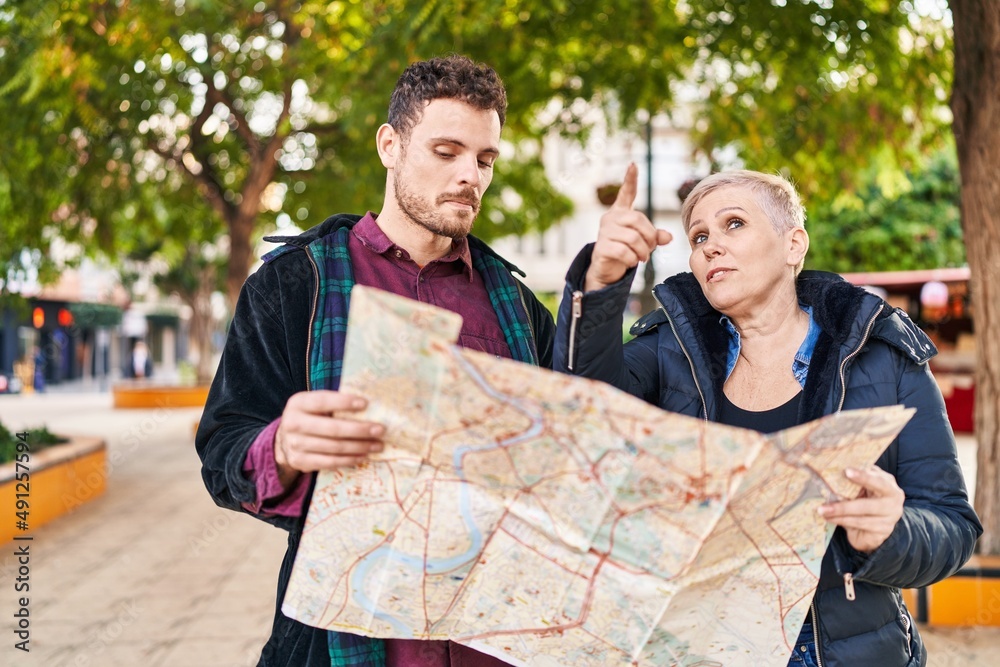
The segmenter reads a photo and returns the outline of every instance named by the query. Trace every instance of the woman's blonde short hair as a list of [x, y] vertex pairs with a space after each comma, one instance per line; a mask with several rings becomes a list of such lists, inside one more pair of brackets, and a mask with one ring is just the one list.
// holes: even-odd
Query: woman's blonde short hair
[[713, 174], [703, 179], [697, 184], [684, 201], [681, 213], [682, 221], [685, 232], [690, 230], [692, 209], [708, 194], [725, 187], [746, 187], [753, 193], [757, 202], [777, 231], [782, 232], [795, 228], [805, 228], [805, 212], [798, 194], [793, 185], [782, 176], [747, 170], [732, 170]]

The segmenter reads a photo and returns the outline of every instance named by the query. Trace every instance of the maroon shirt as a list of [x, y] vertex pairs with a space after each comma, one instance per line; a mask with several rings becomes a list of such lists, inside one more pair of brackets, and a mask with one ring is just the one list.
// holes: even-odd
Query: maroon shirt
[[[353, 228], [348, 243], [356, 283], [379, 288], [409, 298], [448, 309], [461, 315], [463, 322], [458, 345], [508, 359], [511, 354], [483, 281], [472, 265], [472, 258], [466, 238], [454, 241], [450, 252], [422, 267], [413, 262], [408, 252], [394, 244], [379, 227], [373, 214], [369, 211]], [[286, 492], [279, 481], [274, 454], [274, 440], [280, 421], [280, 416], [259, 433], [248, 452], [243, 468], [245, 474], [254, 481], [257, 491], [257, 502], [243, 504], [244, 508], [255, 514], [296, 517], [301, 514], [302, 502], [309, 486], [309, 475], [300, 475], [294, 486]], [[386, 663], [388, 667], [499, 667], [507, 664], [450, 641], [431, 641], [386, 639]]]
[[488, 353], [505, 358], [512, 357], [482, 278], [473, 268], [468, 242], [464, 239], [454, 241], [450, 253], [421, 267], [411, 260], [408, 252], [392, 243], [377, 224], [373, 215], [369, 212], [355, 226], [349, 240], [349, 249], [353, 264], [355, 283], [375, 287], [422, 302], [448, 309], [463, 316], [463, 323], [458, 343], [462, 347]]

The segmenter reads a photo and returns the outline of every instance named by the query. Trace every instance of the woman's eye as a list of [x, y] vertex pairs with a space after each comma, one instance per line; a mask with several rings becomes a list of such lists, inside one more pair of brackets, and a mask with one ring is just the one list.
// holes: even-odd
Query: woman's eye
[[745, 225], [745, 223], [742, 219], [738, 218], [732, 218], [729, 222], [729, 227], [732, 228], [737, 227], [741, 227]]
[[454, 157], [454, 155], [453, 154], [437, 151], [436, 154], [438, 157], [445, 158], [445, 159]]
[[703, 234], [698, 234], [693, 236], [691, 240], [692, 244], [695, 245], [702, 243], [707, 239], [707, 235]]

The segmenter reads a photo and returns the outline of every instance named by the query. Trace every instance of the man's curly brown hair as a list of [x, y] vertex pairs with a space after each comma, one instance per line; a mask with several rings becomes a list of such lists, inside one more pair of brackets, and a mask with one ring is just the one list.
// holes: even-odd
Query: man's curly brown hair
[[451, 55], [414, 63], [407, 68], [399, 78], [391, 96], [387, 122], [406, 139], [421, 117], [426, 104], [436, 99], [456, 99], [481, 110], [496, 110], [502, 128], [505, 121], [507, 102], [505, 89], [499, 75], [488, 66], [459, 55]]

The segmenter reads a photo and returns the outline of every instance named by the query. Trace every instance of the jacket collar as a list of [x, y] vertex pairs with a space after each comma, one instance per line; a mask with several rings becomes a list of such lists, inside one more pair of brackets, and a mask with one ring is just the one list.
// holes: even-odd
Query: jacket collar
[[[352, 227], [364, 216], [353, 214], [336, 214], [329, 217], [321, 223], [295, 236], [266, 236], [263, 240], [274, 243], [279, 243], [296, 248], [305, 248], [311, 243], [338, 230], [343, 227]], [[524, 277], [525, 273], [515, 265], [499, 255], [484, 242], [470, 234], [467, 238], [470, 249], [492, 257], [500, 262], [511, 272]], [[265, 256], [265, 262], [270, 257], [276, 257], [284, 252], [284, 248], [279, 248]]]
[[322, 222], [297, 235], [292, 236], [280, 235], [270, 235], [263, 238], [267, 242], [291, 245], [304, 248], [316, 240], [332, 233], [343, 227], [353, 227], [363, 216], [352, 214], [336, 214], [327, 218]]
[[[882, 340], [917, 363], [924, 363], [936, 353], [933, 343], [902, 311], [890, 307], [883, 300], [831, 273], [804, 270], [799, 277], [797, 286], [799, 301], [812, 307], [814, 320], [821, 330], [811, 360], [800, 410], [800, 420], [804, 422], [835, 411], [842, 391], [840, 370], [848, 357], [870, 339]], [[641, 319], [632, 330], [637, 335], [663, 324], [669, 318], [690, 361], [698, 383], [704, 391], [705, 408], [710, 419], [716, 414], [718, 397], [723, 389], [726, 352], [728, 348], [728, 335], [719, 321], [721, 315], [708, 302], [692, 273], [683, 273], [669, 278], [653, 290], [663, 309]]]
[[[924, 363], [936, 354], [937, 350], [924, 332], [916, 326], [904, 312], [890, 307], [878, 297], [846, 281], [837, 274], [820, 271], [803, 271], [798, 278], [797, 289], [800, 302], [813, 307], [813, 317], [824, 333], [844, 347], [852, 349], [862, 342], [869, 320], [874, 317], [869, 335], [894, 347], [917, 363]], [[693, 274], [687, 272], [670, 277], [654, 289], [654, 294], [676, 323], [685, 322], [697, 330], [692, 335], [703, 344], [708, 341], [696, 332], [716, 328], [721, 314], [710, 306]], [[647, 323], [647, 327], [660, 323], [653, 317]]]

